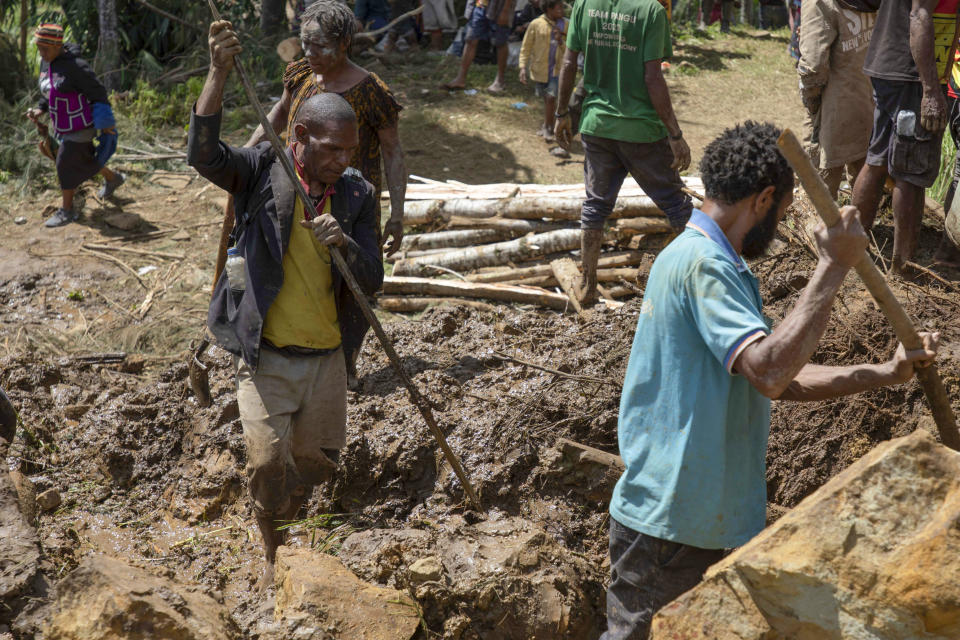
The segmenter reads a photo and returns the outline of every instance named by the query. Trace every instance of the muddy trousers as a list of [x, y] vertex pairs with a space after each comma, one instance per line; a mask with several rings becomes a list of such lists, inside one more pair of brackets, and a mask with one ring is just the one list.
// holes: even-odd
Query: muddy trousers
[[703, 549], [652, 537], [633, 530], [611, 518], [609, 547], [611, 566], [611, 581], [607, 593], [607, 630], [599, 640], [647, 640], [653, 615], [664, 606], [699, 583], [707, 568], [721, 559], [725, 551]]
[[664, 213], [675, 230], [682, 230], [693, 210], [691, 198], [683, 192], [684, 185], [678, 171], [670, 167], [675, 158], [666, 138], [648, 143], [634, 143], [581, 134], [585, 157], [584, 170], [586, 198], [581, 209], [581, 229], [602, 229], [606, 220], [613, 211], [619, 192], [628, 172], [643, 190]]
[[309, 496], [307, 490], [329, 478], [336, 468], [335, 456], [345, 443], [346, 409], [346, 375], [342, 348], [326, 355], [292, 356], [263, 347], [257, 370], [253, 370], [241, 359], [237, 359], [237, 397], [247, 456], [246, 471], [251, 502], [256, 516], [275, 516], [286, 511], [294, 497]]

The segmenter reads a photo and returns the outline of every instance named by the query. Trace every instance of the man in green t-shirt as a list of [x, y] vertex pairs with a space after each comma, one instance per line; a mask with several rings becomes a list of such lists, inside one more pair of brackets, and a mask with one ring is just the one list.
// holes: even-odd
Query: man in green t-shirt
[[631, 174], [644, 191], [664, 212], [676, 230], [682, 230], [692, 211], [692, 202], [684, 192], [679, 173], [690, 165], [690, 152], [677, 122], [661, 70], [661, 61], [673, 55], [666, 9], [656, 0], [580, 0], [575, 5], [571, 16], [565, 55], [559, 81], [558, 112], [556, 116], [555, 132], [560, 145], [569, 150], [572, 135], [570, 118], [567, 110], [575, 78], [579, 53], [584, 53], [584, 86], [586, 96], [583, 102], [580, 129], [585, 155], [585, 180], [586, 196], [581, 215], [583, 279], [579, 296], [585, 305], [596, 302], [596, 273], [604, 222], [611, 213], [626, 175]]

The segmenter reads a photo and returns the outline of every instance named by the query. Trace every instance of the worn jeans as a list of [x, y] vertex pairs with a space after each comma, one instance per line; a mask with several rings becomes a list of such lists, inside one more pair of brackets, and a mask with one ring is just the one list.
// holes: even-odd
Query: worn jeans
[[684, 185], [677, 170], [670, 167], [675, 160], [667, 138], [649, 143], [634, 143], [581, 134], [585, 155], [584, 167], [586, 196], [581, 213], [581, 229], [602, 229], [606, 220], [613, 211], [619, 192], [628, 173], [632, 175], [644, 192], [665, 214], [675, 229], [682, 230], [690, 216], [693, 208], [690, 197], [682, 191]]
[[611, 582], [607, 592], [607, 630], [599, 640], [646, 640], [654, 613], [699, 583], [707, 568], [721, 559], [725, 551], [703, 549], [652, 537], [633, 530], [611, 518], [610, 537]]

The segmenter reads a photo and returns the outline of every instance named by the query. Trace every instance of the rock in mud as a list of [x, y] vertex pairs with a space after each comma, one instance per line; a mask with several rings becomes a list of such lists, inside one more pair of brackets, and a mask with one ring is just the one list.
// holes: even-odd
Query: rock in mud
[[55, 488], [51, 488], [39, 494], [36, 499], [38, 507], [43, 511], [51, 511], [59, 507], [62, 501], [59, 491]]
[[412, 584], [419, 584], [432, 581], [438, 581], [443, 578], [444, 570], [443, 566], [439, 559], [435, 555], [430, 557], [422, 558], [411, 565], [408, 570], [408, 577]]
[[35, 525], [38, 512], [37, 497], [37, 489], [33, 482], [26, 476], [18, 470], [13, 470], [9, 472], [9, 477], [13, 484], [16, 492], [17, 502], [21, 513], [31, 527]]
[[4, 609], [7, 601], [25, 592], [38, 570], [40, 555], [37, 532], [20, 510], [17, 489], [12, 480], [6, 472], [0, 471], [0, 610]]
[[12, 442], [16, 432], [17, 422], [17, 413], [5, 392], [0, 388], [0, 454], [5, 454], [7, 446]]
[[173, 640], [233, 640], [239, 638], [239, 632], [224, 606], [201, 591], [152, 574], [116, 559], [101, 555], [88, 558], [56, 586], [56, 595], [45, 614], [44, 640], [118, 640], [156, 638], [167, 638]]
[[[345, 540], [340, 552], [341, 559], [363, 577], [374, 576], [387, 583], [414, 588], [428, 624], [432, 628], [446, 627], [446, 620], [465, 615], [471, 622], [470, 631], [463, 637], [514, 640], [577, 638], [593, 637], [599, 625], [599, 595], [590, 586], [599, 583], [597, 570], [587, 562], [566, 552], [538, 526], [521, 518], [504, 518], [468, 524], [462, 516], [454, 516], [444, 522], [434, 524], [429, 530], [369, 530], [356, 533]], [[444, 570], [445, 582], [417, 582], [413, 568], [434, 556]]]
[[108, 225], [126, 231], [131, 231], [137, 228], [141, 224], [141, 219], [137, 214], [128, 212], [119, 212], [108, 215], [103, 218], [104, 222]]
[[913, 434], [881, 444], [798, 505], [752, 541], [710, 569], [701, 584], [661, 610], [653, 621], [651, 640], [770, 640], [784, 638], [795, 640], [838, 640], [845, 638], [917, 639], [943, 640], [960, 637], [960, 513], [960, 454], [936, 443], [931, 435], [919, 430]]
[[310, 626], [339, 638], [363, 638], [367, 640], [408, 640], [416, 631], [420, 620], [417, 606], [409, 596], [399, 591], [367, 583], [359, 579], [335, 557], [305, 549], [281, 547], [278, 551], [276, 580], [277, 588], [275, 619], [279, 622], [300, 618], [301, 623], [297, 633], [306, 633]]

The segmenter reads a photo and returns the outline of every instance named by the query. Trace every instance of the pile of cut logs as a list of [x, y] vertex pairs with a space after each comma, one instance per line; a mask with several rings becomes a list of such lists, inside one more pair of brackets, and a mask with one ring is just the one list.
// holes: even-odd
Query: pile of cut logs
[[[408, 228], [399, 252], [386, 259], [393, 264], [392, 275], [386, 278], [378, 305], [390, 312], [414, 312], [449, 299], [474, 299], [537, 305], [561, 311], [581, 311], [573, 293], [579, 274], [578, 261], [573, 261], [571, 252], [580, 252], [579, 216], [584, 196], [583, 184], [560, 185], [514, 184], [467, 185], [456, 181], [442, 182], [411, 176], [417, 183], [408, 185], [403, 224]], [[636, 284], [639, 265], [647, 251], [660, 250], [673, 235], [666, 217], [631, 177], [625, 181], [608, 227], [598, 269], [602, 301], [613, 309], [623, 303], [615, 300], [641, 293]], [[703, 186], [699, 178], [683, 178], [687, 189], [698, 205]]]

